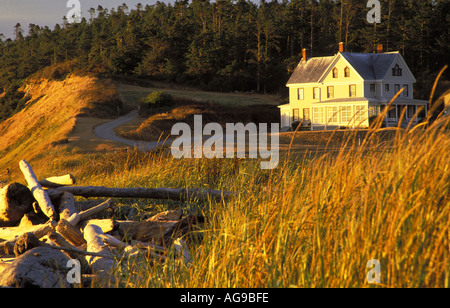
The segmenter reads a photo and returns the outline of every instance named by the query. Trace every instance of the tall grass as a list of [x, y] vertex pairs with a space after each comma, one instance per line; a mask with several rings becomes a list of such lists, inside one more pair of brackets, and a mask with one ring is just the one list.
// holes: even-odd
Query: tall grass
[[[373, 132], [368, 132], [360, 147], [356, 142], [344, 142], [341, 150], [313, 155], [285, 156], [276, 170], [260, 170], [257, 160], [209, 159], [174, 159], [165, 152], [146, 154], [135, 152], [95, 155], [86, 160], [86, 156], [64, 158], [48, 167], [64, 172], [71, 168], [82, 183], [93, 185], [167, 187], [209, 187], [239, 191], [239, 196], [229, 201], [200, 203], [195, 200], [184, 204], [139, 203], [145, 210], [175, 208], [183, 208], [186, 214], [194, 212], [206, 216], [206, 225], [197, 232], [202, 241], [188, 241], [194, 261], [189, 267], [171, 259], [164, 264], [148, 263], [117, 273], [119, 280], [118, 286], [135, 287], [414, 287], [450, 287], [450, 179], [449, 172], [450, 150], [449, 119], [444, 118], [427, 127], [422, 125], [409, 130], [399, 130], [388, 144]], [[381, 285], [367, 284], [367, 263], [371, 259], [379, 259], [381, 266]]]

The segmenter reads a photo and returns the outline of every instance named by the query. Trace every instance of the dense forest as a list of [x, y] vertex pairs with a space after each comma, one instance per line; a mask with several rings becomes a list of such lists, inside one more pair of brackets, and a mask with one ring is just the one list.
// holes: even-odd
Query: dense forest
[[[446, 0], [381, 0], [381, 23], [369, 24], [365, 18], [369, 9], [365, 0], [288, 0], [256, 3], [244, 0], [218, 0], [214, 2], [207, 0], [184, 0], [169, 4], [159, 2], [153, 5], [139, 5], [129, 9], [125, 3], [116, 9], [92, 8], [80, 23], [69, 24], [64, 17], [61, 24], [52, 29], [33, 24], [15, 26], [15, 37], [8, 39], [0, 35], [0, 92], [13, 86], [31, 74], [48, 66], [60, 63], [71, 63], [70, 68], [113, 76], [131, 75], [140, 78], [151, 78], [175, 83], [192, 85], [214, 91], [255, 91], [263, 93], [283, 93], [289, 75], [299, 61], [302, 48], [309, 48], [314, 56], [331, 55], [336, 54], [340, 40], [345, 43], [346, 51], [361, 52], [373, 52], [378, 43], [384, 44], [384, 51], [400, 51], [418, 80], [433, 79], [444, 65], [448, 63], [449, 47], [450, 2]], [[59, 72], [52, 72], [58, 77]]]

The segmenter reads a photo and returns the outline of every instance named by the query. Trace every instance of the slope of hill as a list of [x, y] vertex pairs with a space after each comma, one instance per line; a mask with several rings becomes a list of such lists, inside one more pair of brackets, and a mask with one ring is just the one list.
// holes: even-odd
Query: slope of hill
[[73, 131], [78, 118], [82, 117], [93, 116], [101, 118], [110, 117], [117, 114], [118, 110], [121, 106], [121, 102], [113, 84], [109, 81], [101, 80], [91, 76], [79, 76], [71, 74], [63, 80], [33, 79], [30, 78], [20, 90], [25, 92], [31, 97], [25, 108], [10, 118], [0, 123], [0, 172], [11, 165], [16, 166], [18, 161], [24, 158], [28, 160], [39, 158], [45, 158], [46, 154], [54, 151], [57, 145], [67, 143], [69, 134]]

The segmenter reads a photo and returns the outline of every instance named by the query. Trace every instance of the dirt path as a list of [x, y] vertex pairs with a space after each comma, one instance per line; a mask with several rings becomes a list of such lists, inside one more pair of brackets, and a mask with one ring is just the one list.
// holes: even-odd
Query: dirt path
[[[149, 151], [154, 149], [158, 146], [158, 142], [156, 141], [151, 142], [147, 141], [129, 140], [116, 135], [114, 131], [115, 128], [133, 120], [138, 116], [138, 110], [134, 110], [129, 113], [112, 121], [107, 122], [103, 124], [99, 125], [94, 128], [94, 133], [99, 137], [103, 139], [115, 142], [119, 142], [127, 145], [132, 146], [144, 151]], [[159, 143], [162, 144], [162, 142]]]

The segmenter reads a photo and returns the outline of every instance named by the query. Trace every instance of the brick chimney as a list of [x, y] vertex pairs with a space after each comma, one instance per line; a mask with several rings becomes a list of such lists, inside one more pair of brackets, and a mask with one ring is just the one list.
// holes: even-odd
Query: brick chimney
[[383, 53], [383, 44], [377, 44], [377, 52], [378, 54]]
[[344, 52], [344, 43], [343, 42], [339, 42], [339, 52], [342, 52], [340, 53]]
[[309, 57], [310, 59], [311, 54], [310, 56], [310, 50], [305, 48], [303, 48], [302, 51], [302, 61], [305, 62], [306, 62]]

